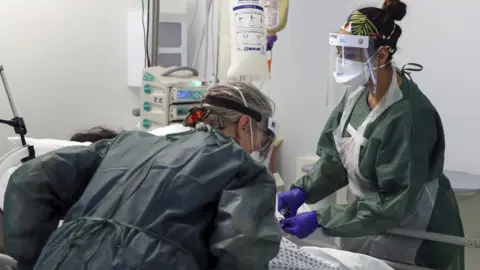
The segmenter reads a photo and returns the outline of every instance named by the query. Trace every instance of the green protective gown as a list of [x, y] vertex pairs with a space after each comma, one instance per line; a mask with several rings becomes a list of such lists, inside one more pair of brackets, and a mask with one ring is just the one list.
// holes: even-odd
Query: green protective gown
[[[6, 192], [4, 214], [5, 252], [17, 260], [20, 270], [31, 269], [42, 270], [105, 269], [163, 269], [167, 270], [226, 269], [268, 269], [268, 262], [278, 254], [281, 237], [279, 226], [274, 212], [276, 188], [272, 177], [263, 166], [253, 160], [246, 151], [232, 140], [214, 131], [204, 130], [160, 137], [141, 132], [127, 132], [112, 140], [104, 140], [87, 147], [68, 147], [46, 154], [24, 164], [12, 175]], [[58, 223], [62, 218], [65, 223], [57, 229]]]
[[[388, 260], [397, 252], [392, 247], [410, 239], [397, 236], [375, 236], [397, 227], [405, 227], [402, 222], [413, 212], [420, 209], [419, 216], [426, 215], [426, 227], [420, 228], [427, 231], [464, 237], [463, 229], [456, 200], [449, 181], [442, 172], [444, 161], [445, 143], [443, 127], [438, 112], [414, 82], [402, 76], [401, 92], [404, 97], [393, 104], [374, 121], [367, 125], [363, 135], [369, 141], [360, 148], [358, 164], [359, 173], [369, 180], [369, 191], [361, 198], [357, 198], [347, 205], [334, 204], [317, 212], [318, 221], [326, 235], [343, 238], [344, 248], [353, 252], [362, 253]], [[308, 196], [307, 203], [312, 204], [318, 202], [339, 189], [349, 184], [347, 173], [337, 150], [333, 134], [339, 125], [346, 103], [346, 94], [328, 120], [318, 142], [317, 154], [320, 158], [311, 171], [299, 179], [295, 185], [305, 190]], [[414, 261], [416, 265], [438, 269], [464, 269], [464, 248], [430, 241], [420, 241], [414, 252]], [[347, 122], [357, 129], [371, 111], [367, 103], [367, 93], [365, 89], [358, 99]], [[430, 213], [423, 213], [420, 197], [435, 198]], [[427, 185], [434, 187], [426, 191]], [[428, 194], [432, 190], [437, 194]], [[346, 131], [343, 136], [350, 136]], [[413, 224], [412, 228], [420, 229]]]

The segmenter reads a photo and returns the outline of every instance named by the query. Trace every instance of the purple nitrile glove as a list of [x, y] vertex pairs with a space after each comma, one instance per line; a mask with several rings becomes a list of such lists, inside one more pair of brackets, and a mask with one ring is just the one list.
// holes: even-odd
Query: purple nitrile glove
[[316, 229], [320, 227], [317, 220], [316, 210], [311, 212], [307, 212], [299, 214], [293, 217], [284, 219], [280, 221], [280, 226], [282, 230], [297, 237], [301, 239], [305, 238], [312, 234]]
[[307, 198], [307, 193], [302, 189], [297, 187], [293, 187], [290, 191], [284, 192], [278, 194], [278, 211], [286, 218], [295, 216], [299, 207], [304, 204]]

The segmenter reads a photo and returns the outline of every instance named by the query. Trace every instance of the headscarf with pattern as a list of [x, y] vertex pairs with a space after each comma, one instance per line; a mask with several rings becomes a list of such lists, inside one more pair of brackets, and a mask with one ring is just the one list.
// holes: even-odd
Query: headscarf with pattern
[[403, 19], [406, 13], [406, 5], [402, 2], [398, 0], [386, 0], [382, 8], [370, 7], [360, 9], [353, 12], [348, 18], [341, 28], [342, 29], [354, 35], [363, 36], [368, 36], [373, 39], [376, 47], [378, 48], [383, 46], [387, 48], [392, 55], [396, 52], [398, 40], [402, 33], [402, 29], [394, 22]]

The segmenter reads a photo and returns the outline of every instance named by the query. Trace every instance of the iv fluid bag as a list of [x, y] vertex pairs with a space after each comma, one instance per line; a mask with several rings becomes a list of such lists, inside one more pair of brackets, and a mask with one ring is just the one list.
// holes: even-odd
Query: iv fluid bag
[[276, 27], [278, 23], [279, 19], [279, 0], [265, 0], [265, 4], [266, 24], [266, 29], [272, 29]]
[[264, 6], [265, 0], [231, 0], [230, 13], [231, 57], [230, 66], [227, 73], [227, 80], [232, 81], [246, 81], [244, 82], [261, 81], [267, 79], [269, 75], [266, 50], [266, 41], [265, 18]]

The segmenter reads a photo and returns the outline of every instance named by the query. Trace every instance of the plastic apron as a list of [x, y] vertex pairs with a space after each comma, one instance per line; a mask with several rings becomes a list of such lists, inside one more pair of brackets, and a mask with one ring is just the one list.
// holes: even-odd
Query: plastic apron
[[[359, 168], [361, 147], [367, 145], [368, 139], [364, 138], [364, 132], [366, 127], [373, 122], [388, 108], [403, 98], [403, 94], [397, 84], [397, 73], [393, 72], [392, 84], [384, 97], [381, 101], [370, 113], [357, 130], [356, 130], [347, 122], [352, 112], [357, 101], [363, 92], [366, 91], [365, 87], [360, 87], [352, 92], [347, 89], [345, 94], [347, 98], [340, 124], [333, 134], [337, 150], [346, 169], [348, 176], [347, 202], [351, 203], [358, 199], [364, 198], [365, 194], [378, 192], [373, 186], [371, 181], [363, 176], [360, 172]], [[378, 235], [353, 238], [341, 238], [341, 245], [343, 249], [353, 252], [365, 254], [378, 258], [415, 265], [415, 258], [419, 247], [422, 241], [416, 239], [391, 235]], [[438, 178], [427, 182], [417, 199], [415, 208], [406, 217], [399, 227], [405, 228], [426, 229], [432, 213], [438, 188]], [[350, 134], [350, 137], [343, 137], [344, 129]]]

